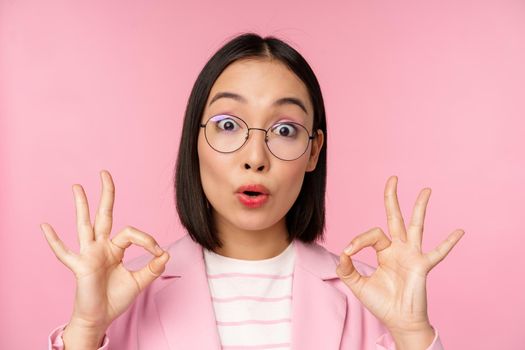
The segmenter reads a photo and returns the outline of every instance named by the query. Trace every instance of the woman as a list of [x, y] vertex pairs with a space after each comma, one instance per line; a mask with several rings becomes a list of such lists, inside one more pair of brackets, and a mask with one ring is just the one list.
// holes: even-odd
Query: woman
[[[339, 257], [316, 243], [323, 235], [325, 218], [324, 201], [326, 178], [326, 124], [322, 94], [314, 73], [299, 53], [279, 39], [248, 33], [235, 38], [223, 46], [206, 64], [193, 87], [186, 110], [176, 169], [175, 185], [178, 214], [188, 234], [162, 250], [151, 235], [129, 226], [110, 239], [115, 186], [108, 171], [101, 171], [102, 196], [93, 227], [90, 221], [86, 196], [80, 185], [73, 185], [76, 202], [80, 254], [74, 254], [65, 247], [49, 224], [41, 225], [47, 240], [58, 259], [74, 272], [78, 284], [72, 317], [67, 325], [56, 328], [49, 337], [49, 349], [91, 349], [371, 349], [443, 349], [439, 337], [428, 319], [426, 300], [426, 274], [449, 253], [465, 232], [457, 229], [437, 248], [426, 254], [421, 253], [422, 226], [431, 189], [423, 189], [418, 197], [409, 227], [406, 231], [396, 197], [397, 177], [389, 177], [385, 189], [385, 203], [391, 240], [377, 227], [355, 237]], [[369, 245], [377, 250], [378, 268], [374, 268], [349, 257]], [[155, 257], [145, 255], [123, 265], [124, 250], [132, 244], [142, 246]]]

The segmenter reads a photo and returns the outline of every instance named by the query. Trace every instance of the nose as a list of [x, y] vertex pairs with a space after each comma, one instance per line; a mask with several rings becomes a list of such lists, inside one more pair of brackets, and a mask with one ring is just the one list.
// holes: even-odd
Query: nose
[[260, 172], [264, 171], [269, 169], [269, 151], [265, 142], [266, 132], [264, 129], [254, 128], [250, 128], [247, 141], [243, 148], [242, 156], [244, 165], [243, 164], [244, 169], [248, 170], [253, 169]]

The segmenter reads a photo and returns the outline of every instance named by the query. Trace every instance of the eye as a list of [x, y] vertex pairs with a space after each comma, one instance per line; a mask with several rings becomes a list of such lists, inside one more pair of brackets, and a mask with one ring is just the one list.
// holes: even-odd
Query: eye
[[271, 131], [277, 135], [278, 136], [288, 138], [288, 137], [292, 137], [296, 135], [297, 131], [296, 127], [292, 124], [284, 123], [279, 123], [272, 127]]
[[226, 131], [237, 131], [240, 126], [234, 119], [227, 117], [217, 121], [216, 122], [216, 126], [220, 129]]

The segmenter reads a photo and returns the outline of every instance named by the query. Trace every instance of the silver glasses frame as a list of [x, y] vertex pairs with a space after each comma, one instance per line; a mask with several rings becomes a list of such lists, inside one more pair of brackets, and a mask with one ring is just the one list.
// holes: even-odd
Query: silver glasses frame
[[[310, 134], [305, 126], [299, 123], [295, 122], [286, 121], [286, 124], [293, 124], [302, 128], [305, 130], [308, 136], [308, 141], [306, 145], [305, 150], [297, 157], [293, 159], [284, 159], [277, 156], [273, 153], [268, 144], [268, 133], [272, 127], [279, 123], [271, 125], [268, 129], [256, 128], [250, 128], [246, 122], [241, 118], [237, 116], [224, 113], [222, 114], [217, 114], [210, 117], [204, 124], [202, 123], [199, 124], [200, 128], [204, 128], [204, 135], [208, 145], [214, 150], [220, 153], [226, 154], [235, 152], [242, 148], [247, 142], [249, 138], [250, 134], [250, 130], [259, 130], [265, 132], [265, 143], [270, 153], [275, 157], [281, 160], [286, 161], [293, 161], [298, 159], [305, 154], [312, 139], [316, 138], [315, 137], [314, 133]], [[218, 150], [212, 146], [208, 139], [206, 131], [206, 127], [210, 120], [219, 115], [228, 115], [240, 120], [245, 124], [247, 130], [244, 142], [236, 149], [232, 151], [222, 151]]]

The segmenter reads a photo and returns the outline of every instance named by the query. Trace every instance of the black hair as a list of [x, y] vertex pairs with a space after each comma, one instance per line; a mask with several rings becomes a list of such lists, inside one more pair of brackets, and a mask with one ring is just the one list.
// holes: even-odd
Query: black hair
[[305, 173], [305, 177], [298, 197], [286, 215], [286, 224], [289, 236], [289, 242], [296, 238], [306, 243], [324, 239], [325, 219], [325, 207], [327, 135], [324, 103], [319, 83], [312, 69], [303, 57], [287, 43], [273, 36], [262, 37], [254, 33], [244, 33], [235, 37], [222, 46], [208, 61], [196, 79], [187, 103], [175, 170], [174, 182], [176, 197], [176, 206], [180, 220], [193, 240], [208, 250], [223, 246], [217, 234], [210, 206], [202, 187], [197, 147], [201, 119], [208, 96], [215, 81], [227, 66], [240, 59], [277, 59], [291, 69], [306, 86], [313, 106], [313, 131], [320, 130], [324, 133], [324, 144], [321, 149], [315, 169]]

